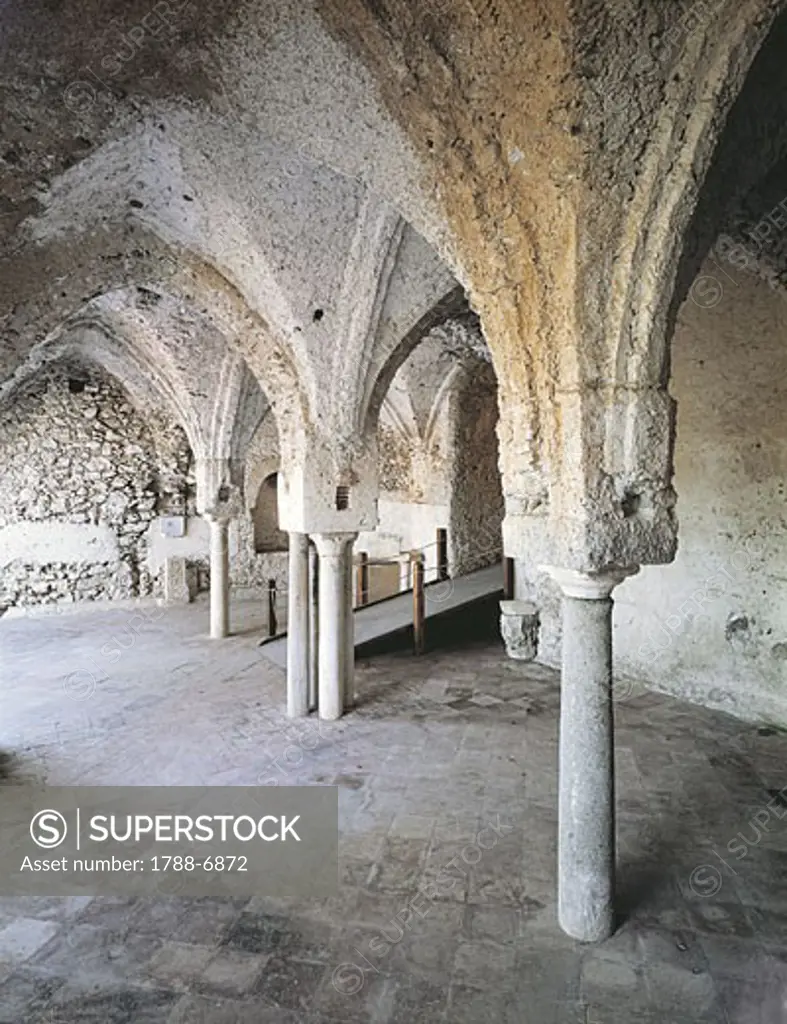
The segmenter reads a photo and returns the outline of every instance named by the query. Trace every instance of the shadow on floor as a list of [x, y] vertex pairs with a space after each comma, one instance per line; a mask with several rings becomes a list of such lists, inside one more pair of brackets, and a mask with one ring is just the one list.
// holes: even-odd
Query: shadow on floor
[[[486, 596], [459, 608], [430, 616], [425, 623], [425, 654], [437, 651], [452, 652], [497, 642], [502, 646], [499, 631], [499, 609], [500, 593]], [[413, 654], [413, 626], [409, 626], [380, 638], [356, 645], [356, 661], [365, 660], [384, 654]]]

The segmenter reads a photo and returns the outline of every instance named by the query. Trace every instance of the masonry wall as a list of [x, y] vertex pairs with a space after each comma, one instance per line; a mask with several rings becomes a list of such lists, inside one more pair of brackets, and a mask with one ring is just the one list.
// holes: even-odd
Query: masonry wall
[[451, 465], [451, 498], [449, 532], [449, 562], [452, 575], [461, 575], [495, 563], [502, 557], [502, 523], [504, 506], [498, 462], [498, 443], [496, 429], [498, 420], [497, 383], [493, 369], [488, 364], [477, 364], [457, 392], [453, 401], [454, 438]]
[[6, 607], [66, 601], [130, 598], [152, 594], [156, 582], [146, 563], [147, 533], [158, 512], [165, 489], [167, 512], [172, 509], [173, 490], [178, 491], [178, 475], [188, 463], [188, 450], [179, 453], [170, 436], [165, 447], [172, 463], [162, 467], [151, 430], [117, 384], [98, 370], [60, 364], [39, 373], [0, 415], [0, 606]]
[[[676, 561], [666, 566], [647, 566], [615, 590], [614, 646], [617, 693], [625, 698], [630, 678], [640, 680], [657, 689], [749, 718], [787, 725], [787, 507], [784, 500], [787, 477], [787, 297], [752, 275], [724, 266], [729, 278], [711, 264], [705, 267], [693, 294], [704, 303], [720, 295], [718, 303], [706, 309], [690, 297], [682, 307], [672, 346], [672, 392], [678, 404], [674, 483], [678, 497], [679, 545]], [[560, 656], [559, 600], [554, 588], [541, 577], [537, 597], [542, 621], [540, 660], [558, 665]]]

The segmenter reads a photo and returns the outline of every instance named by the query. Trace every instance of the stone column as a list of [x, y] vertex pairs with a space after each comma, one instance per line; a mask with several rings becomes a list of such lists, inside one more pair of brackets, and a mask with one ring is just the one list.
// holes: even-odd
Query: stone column
[[321, 718], [331, 720], [341, 718], [344, 708], [347, 648], [348, 591], [346, 581], [346, 548], [358, 535], [354, 533], [324, 533], [313, 536], [319, 555], [319, 604], [318, 709]]
[[291, 717], [307, 716], [309, 709], [308, 687], [309, 683], [309, 577], [308, 536], [303, 533], [289, 532], [288, 612], [287, 619], [287, 714]]
[[319, 559], [315, 544], [310, 544], [309, 551], [309, 711], [317, 710], [318, 700], [319, 628]]
[[354, 586], [353, 543], [355, 536], [347, 544], [345, 549], [344, 564], [347, 612], [344, 623], [345, 631], [345, 664], [343, 706], [345, 711], [353, 708], [355, 703], [355, 674], [354, 670], [355, 660]]
[[608, 938], [614, 932], [615, 836], [614, 803], [614, 747], [612, 693], [612, 589], [638, 569], [620, 569], [596, 575], [545, 566], [563, 592], [563, 608], [559, 783], [558, 917], [562, 930], [579, 941], [596, 942]]
[[229, 557], [228, 534], [229, 519], [221, 517], [208, 516], [210, 527], [210, 638], [223, 638], [229, 635]]

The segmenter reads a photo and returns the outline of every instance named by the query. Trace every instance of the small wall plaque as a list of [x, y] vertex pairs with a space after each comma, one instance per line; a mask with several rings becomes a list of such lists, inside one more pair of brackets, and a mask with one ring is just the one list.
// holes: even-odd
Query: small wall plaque
[[166, 537], [181, 537], [185, 536], [186, 530], [186, 518], [183, 516], [171, 516], [169, 517], [161, 517], [160, 522], [161, 530], [161, 534]]

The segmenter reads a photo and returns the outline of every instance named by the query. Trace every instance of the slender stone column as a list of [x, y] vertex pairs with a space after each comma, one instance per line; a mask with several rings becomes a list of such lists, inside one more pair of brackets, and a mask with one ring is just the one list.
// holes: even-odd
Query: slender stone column
[[343, 714], [347, 655], [347, 642], [348, 592], [346, 581], [346, 548], [355, 538], [355, 533], [325, 534], [314, 535], [320, 560], [319, 571], [319, 604], [318, 709], [321, 718], [331, 720], [338, 719]]
[[287, 712], [290, 717], [299, 717], [308, 715], [309, 656], [309, 581], [308, 536], [302, 533], [289, 532], [289, 561], [287, 639]]
[[318, 704], [319, 620], [319, 559], [315, 544], [310, 544], [309, 549], [309, 711], [317, 710]]
[[615, 928], [614, 906], [615, 868], [614, 753], [612, 689], [612, 589], [638, 569], [620, 569], [596, 575], [545, 566], [563, 591], [563, 609], [559, 784], [558, 917], [562, 929], [573, 938], [586, 942], [602, 941], [612, 935]]
[[227, 637], [229, 633], [229, 572], [228, 519], [210, 516], [207, 517], [210, 526], [210, 636], [215, 639]]
[[343, 706], [345, 711], [353, 708], [355, 704], [355, 642], [354, 601], [354, 581], [353, 548], [354, 536], [346, 545], [344, 559], [344, 563], [346, 594], [346, 606], [347, 612], [344, 623], [345, 631], [345, 665]]

